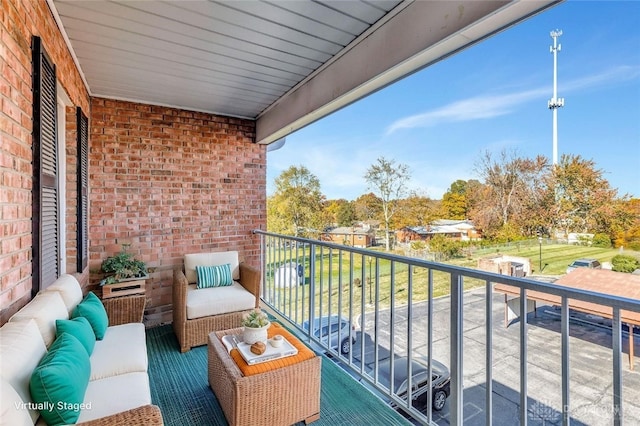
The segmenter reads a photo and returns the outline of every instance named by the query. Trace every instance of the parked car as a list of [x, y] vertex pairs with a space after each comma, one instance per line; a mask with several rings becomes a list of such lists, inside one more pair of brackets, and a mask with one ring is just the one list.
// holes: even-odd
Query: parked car
[[[338, 317], [338, 315], [332, 315], [331, 317], [325, 316], [319, 318], [315, 318], [313, 322], [312, 333], [315, 337], [319, 338], [323, 343], [328, 345], [334, 349], [340, 349], [340, 353], [344, 355], [349, 354], [352, 345], [356, 340], [356, 326], [350, 322], [348, 318], [342, 317]], [[309, 330], [309, 321], [304, 321], [302, 325], [304, 330]], [[351, 337], [351, 345], [348, 339]]]
[[[386, 359], [378, 364], [378, 378], [380, 383], [389, 388], [391, 370], [391, 366], [394, 365], [394, 389], [395, 393], [402, 397], [406, 397], [408, 385], [408, 357], [395, 357], [392, 364], [391, 358]], [[432, 406], [433, 410], [438, 411], [442, 410], [450, 393], [450, 373], [447, 367], [436, 360], [432, 360]], [[413, 401], [427, 394], [428, 388], [428, 367], [422, 363], [412, 359], [412, 392], [411, 396]]]
[[601, 264], [598, 260], [594, 259], [582, 258], [584, 259], [578, 259], [572, 262], [566, 269], [566, 273], [569, 273], [574, 270], [580, 267], [583, 267], [595, 269], [601, 269]]

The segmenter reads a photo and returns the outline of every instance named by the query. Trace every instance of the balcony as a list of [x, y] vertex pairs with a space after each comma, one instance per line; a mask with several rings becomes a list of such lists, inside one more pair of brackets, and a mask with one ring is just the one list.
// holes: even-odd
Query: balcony
[[[328, 357], [390, 405], [418, 424], [541, 424], [623, 424], [639, 417], [640, 376], [628, 361], [630, 328], [623, 320], [640, 311], [640, 301], [525, 279], [490, 273], [340, 245], [255, 231], [260, 235], [263, 272], [263, 304], [285, 323], [299, 332], [308, 343], [325, 351]], [[495, 291], [495, 286], [515, 286], [520, 297], [515, 305], [522, 313], [528, 309], [527, 294], [542, 294], [559, 298], [558, 306], [539, 302], [534, 313], [507, 321], [504, 293]], [[451, 393], [442, 411], [432, 411], [432, 378], [436, 368], [431, 359], [442, 362], [451, 372]], [[336, 326], [328, 338], [307, 325], [340, 315], [356, 326], [356, 330]], [[611, 309], [611, 320], [581, 313], [569, 308], [574, 301], [590, 302]], [[389, 373], [381, 367], [399, 357], [424, 365], [428, 370], [426, 383], [413, 383], [415, 376], [406, 366], [417, 366], [412, 362], [396, 363]], [[388, 386], [399, 376], [409, 377], [405, 387]], [[432, 297], [444, 287], [449, 296]], [[346, 352], [336, 342], [347, 343]]]

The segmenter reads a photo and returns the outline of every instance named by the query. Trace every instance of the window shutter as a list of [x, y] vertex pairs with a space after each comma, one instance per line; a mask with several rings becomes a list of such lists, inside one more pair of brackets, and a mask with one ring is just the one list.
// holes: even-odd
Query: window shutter
[[33, 199], [33, 293], [46, 288], [58, 278], [60, 269], [60, 259], [58, 191], [57, 115], [56, 69], [43, 48], [39, 37], [33, 37], [33, 164], [34, 174]]
[[77, 271], [81, 272], [88, 266], [88, 119], [82, 112], [81, 108], [77, 106], [77, 146], [78, 150], [77, 155], [78, 159], [77, 182], [78, 203], [77, 208]]

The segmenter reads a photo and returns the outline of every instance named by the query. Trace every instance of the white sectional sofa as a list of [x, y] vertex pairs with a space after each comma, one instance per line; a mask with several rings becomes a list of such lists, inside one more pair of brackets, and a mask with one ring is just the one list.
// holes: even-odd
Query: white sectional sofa
[[[41, 414], [41, 410], [50, 408], [34, 403], [30, 387], [33, 372], [46, 355], [54, 356], [55, 351], [47, 353], [56, 339], [56, 319], [69, 319], [79, 303], [83, 301], [83, 293], [78, 281], [72, 275], [63, 275], [51, 286], [37, 295], [0, 328], [0, 425], [23, 425], [46, 424]], [[79, 411], [78, 423], [114, 425], [149, 424], [162, 424], [162, 417], [159, 408], [151, 404], [151, 395], [147, 371], [148, 363], [144, 324], [140, 323], [128, 323], [123, 325], [108, 326], [102, 340], [97, 340], [89, 358], [90, 370], [82, 404], [75, 404]], [[67, 337], [75, 346], [80, 340]], [[82, 382], [82, 374], [72, 377]], [[85, 348], [82, 357], [88, 357]], [[57, 401], [60, 406], [66, 402]], [[76, 366], [71, 361], [71, 369]]]

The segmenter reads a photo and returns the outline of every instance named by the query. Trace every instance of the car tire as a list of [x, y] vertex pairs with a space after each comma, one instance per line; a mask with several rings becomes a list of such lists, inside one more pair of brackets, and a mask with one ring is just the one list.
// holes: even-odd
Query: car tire
[[446, 401], [447, 397], [446, 393], [442, 390], [437, 390], [433, 395], [433, 402], [432, 407], [434, 411], [440, 411], [444, 408]]
[[351, 346], [349, 343], [349, 338], [344, 338], [340, 345], [340, 352], [342, 355], [346, 355], [349, 354], [351, 347]]

